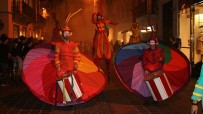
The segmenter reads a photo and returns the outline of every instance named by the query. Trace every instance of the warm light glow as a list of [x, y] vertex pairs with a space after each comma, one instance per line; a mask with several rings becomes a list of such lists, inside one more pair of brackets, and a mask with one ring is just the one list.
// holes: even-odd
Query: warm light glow
[[41, 40], [44, 40], [44, 37], [41, 37]]
[[38, 38], [38, 34], [36, 34], [36, 38]]
[[203, 14], [199, 14], [199, 22], [203, 22]]
[[24, 35], [23, 34], [21, 29], [20, 32], [20, 36]]
[[94, 0], [94, 7], [93, 12], [98, 12], [98, 8], [97, 3], [98, 0]]
[[142, 33], [148, 32], [145, 30], [141, 30]]
[[42, 15], [45, 19], [46, 17], [47, 19], [48, 15], [46, 8], [42, 8]]
[[127, 34], [132, 35], [132, 32], [130, 31], [128, 31]]
[[152, 28], [150, 27], [152, 26], [147, 26], [149, 27], [146, 27], [146, 29], [142, 29], [141, 32], [144, 33], [148, 32], [152, 32], [152, 29], [153, 27], [153, 31], [155, 31], [157, 30], [154, 30], [154, 26], [153, 25]]

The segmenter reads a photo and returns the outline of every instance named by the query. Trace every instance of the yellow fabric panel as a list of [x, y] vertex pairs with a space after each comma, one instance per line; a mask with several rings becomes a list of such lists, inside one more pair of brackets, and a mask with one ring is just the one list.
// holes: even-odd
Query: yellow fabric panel
[[98, 71], [98, 67], [93, 63], [94, 62], [88, 59], [88, 58], [81, 54], [81, 58], [79, 63], [78, 66], [78, 70], [86, 73], [94, 72]]

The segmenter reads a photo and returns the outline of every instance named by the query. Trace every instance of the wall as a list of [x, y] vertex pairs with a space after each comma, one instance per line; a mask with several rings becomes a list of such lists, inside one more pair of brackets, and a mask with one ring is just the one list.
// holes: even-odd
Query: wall
[[0, 9], [1, 7], [0, 12], [0, 18], [3, 22], [4, 23], [4, 27], [3, 30], [0, 30], [0, 34], [7, 34], [9, 38], [10, 36], [12, 39], [13, 34], [12, 30], [13, 31], [12, 19], [11, 8], [12, 0], [1, 0]]
[[[77, 41], [92, 42], [96, 26], [92, 23], [92, 13], [95, 12], [94, 1], [95, 0], [71, 0], [65, 1], [67, 0], [60, 0], [62, 1], [57, 3], [57, 6], [53, 6], [54, 10], [51, 11], [53, 12], [49, 12], [50, 14], [49, 18], [48, 18], [45, 30], [43, 31], [45, 38], [46, 36], [49, 40], [50, 39], [52, 35], [52, 31], [55, 25], [53, 18], [51, 15], [54, 11], [56, 14], [57, 19], [60, 23], [61, 27], [65, 26], [64, 25], [65, 20], [65, 16], [69, 14], [70, 12], [74, 12], [80, 8], [82, 8], [82, 11], [75, 15], [70, 21], [69, 25], [71, 28], [73, 32], [73, 37], [72, 35], [71, 39]], [[102, 7], [103, 9], [104, 18], [113, 22], [118, 22], [119, 24], [115, 26], [116, 25], [108, 25], [111, 29], [111, 35], [108, 37], [113, 40], [113, 43], [118, 37], [118, 32], [122, 31], [126, 29], [129, 29], [132, 23], [132, 11], [131, 13], [132, 7], [132, 0], [124, 1], [126, 0], [103, 0], [104, 5], [103, 3]]]

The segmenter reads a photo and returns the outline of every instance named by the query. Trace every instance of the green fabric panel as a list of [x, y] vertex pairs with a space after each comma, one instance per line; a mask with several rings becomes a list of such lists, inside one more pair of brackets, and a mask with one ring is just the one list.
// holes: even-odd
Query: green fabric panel
[[171, 55], [170, 48], [167, 46], [165, 46], [161, 44], [160, 45], [159, 43], [158, 48], [162, 48], [164, 50], [165, 62], [165, 63], [169, 63], [172, 57]]

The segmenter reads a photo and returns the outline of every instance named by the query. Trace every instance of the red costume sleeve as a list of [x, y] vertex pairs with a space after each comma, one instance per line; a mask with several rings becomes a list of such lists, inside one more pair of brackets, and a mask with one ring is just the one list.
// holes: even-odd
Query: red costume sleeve
[[147, 50], [144, 50], [143, 58], [142, 63], [144, 71], [145, 70], [147, 70], [147, 67], [148, 62], [147, 58], [148, 60], [147, 55]]
[[108, 24], [117, 25], [119, 23], [112, 22], [108, 20], [104, 20], [103, 19], [104, 23]]
[[97, 24], [96, 23], [95, 17], [96, 13], [93, 13], [92, 16], [92, 20], [93, 24]]
[[78, 47], [79, 43], [74, 43], [73, 46], [74, 44], [73, 56], [74, 58], [73, 57], [74, 62], [80, 62], [80, 52]]
[[55, 50], [55, 56], [54, 54], [55, 58], [55, 62], [56, 66], [58, 64], [60, 64], [59, 57], [60, 49], [58, 45], [56, 45]]
[[78, 48], [77, 46], [74, 50], [74, 54], [73, 52], [74, 56], [73, 54], [74, 58], [74, 62], [79, 62], [80, 60], [80, 53]]
[[162, 67], [163, 67], [164, 61], [165, 60], [164, 51], [163, 49], [159, 48], [160, 50], [160, 57], [162, 58], [161, 63], [162, 63]]

